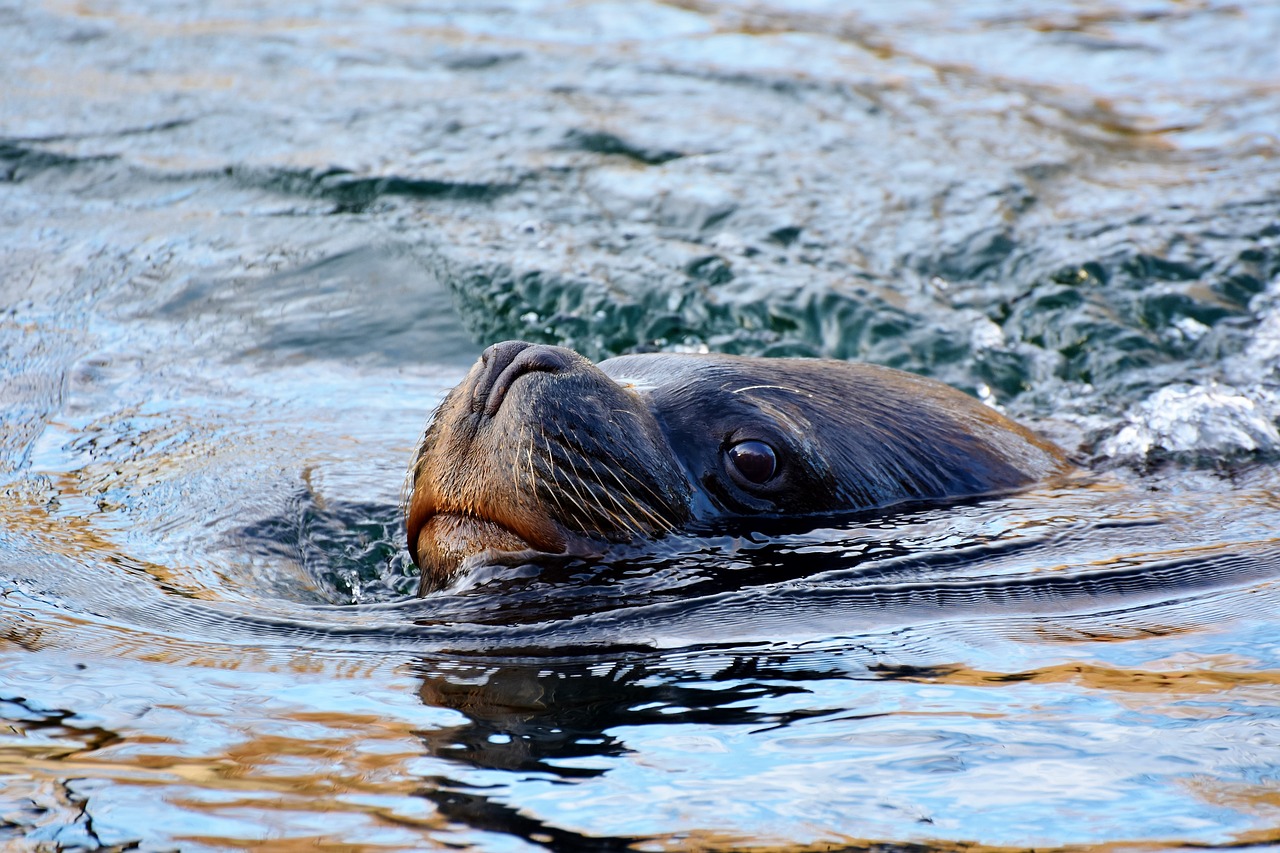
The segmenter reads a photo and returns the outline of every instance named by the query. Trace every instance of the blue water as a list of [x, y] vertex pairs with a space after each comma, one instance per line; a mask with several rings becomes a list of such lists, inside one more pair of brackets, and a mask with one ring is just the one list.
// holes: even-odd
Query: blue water
[[[191, 5], [128, 1], [0, 5], [0, 800], [0, 845], [11, 849], [840, 849], [1148, 849], [1280, 846], [1280, 472], [1280, 191], [1276, 8], [1209, 4], [788, 5], [613, 3]], [[400, 528], [404, 471], [431, 410], [488, 342], [510, 337], [553, 341], [598, 357], [639, 348], [864, 358], [938, 376], [982, 397], [1070, 448], [1081, 476], [1004, 498], [816, 521], [812, 527], [668, 537], [588, 563], [492, 568], [421, 600]]]

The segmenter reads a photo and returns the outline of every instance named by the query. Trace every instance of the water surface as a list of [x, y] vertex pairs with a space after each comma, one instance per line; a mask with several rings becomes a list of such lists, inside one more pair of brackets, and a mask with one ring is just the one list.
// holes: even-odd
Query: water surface
[[[908, 849], [1265, 848], [1280, 845], [1280, 482], [1279, 11], [1268, 5], [1158, 3], [1054, 4], [616, 3], [184, 3], [51, 1], [0, 6], [0, 679], [0, 840], [14, 849]], [[572, 346], [593, 357], [651, 348], [867, 359], [937, 376], [976, 394], [1066, 445], [1083, 463], [1078, 479], [1007, 498], [675, 538], [589, 563], [490, 569], [446, 592], [418, 600], [398, 510], [405, 466], [431, 409], [487, 343], [511, 336]]]

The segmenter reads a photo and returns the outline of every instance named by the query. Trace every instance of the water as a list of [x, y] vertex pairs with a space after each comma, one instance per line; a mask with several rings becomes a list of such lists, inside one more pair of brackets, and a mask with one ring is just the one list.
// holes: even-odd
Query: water
[[[1280, 449], [1279, 10], [1208, 3], [846, 5], [825, 3], [194, 4], [119, 2], [0, 4], [0, 840], [7, 849], [686, 849], [975, 849], [1280, 845], [1280, 631]], [[482, 571], [466, 586], [418, 600], [400, 526], [402, 475], [430, 410], [486, 343], [511, 336], [571, 345], [594, 357], [643, 348], [865, 358], [934, 375], [977, 394], [1070, 447], [1085, 467], [1079, 479], [1008, 498], [665, 540], [590, 566], [574, 562]]]

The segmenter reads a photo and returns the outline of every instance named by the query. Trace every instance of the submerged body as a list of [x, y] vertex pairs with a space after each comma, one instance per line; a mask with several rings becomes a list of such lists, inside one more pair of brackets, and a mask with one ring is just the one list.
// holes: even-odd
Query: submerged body
[[421, 593], [441, 588], [460, 576], [469, 557], [546, 554], [593, 555], [610, 544], [656, 537], [680, 528], [738, 518], [779, 518], [861, 511], [906, 501], [965, 497], [1011, 491], [1068, 469], [1061, 449], [958, 390], [924, 377], [873, 365], [813, 359], [767, 359], [708, 354], [645, 354], [612, 358], [596, 365], [568, 349], [511, 341], [491, 346], [435, 413], [414, 460], [406, 526], [410, 552], [422, 571]]

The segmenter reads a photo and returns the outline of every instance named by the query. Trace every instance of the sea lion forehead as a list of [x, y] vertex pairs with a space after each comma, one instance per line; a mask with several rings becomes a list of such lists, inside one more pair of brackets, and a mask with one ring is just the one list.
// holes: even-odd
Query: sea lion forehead
[[616, 382], [640, 392], [671, 388], [714, 390], [732, 395], [749, 394], [756, 392], [777, 392], [808, 397], [813, 395], [813, 388], [808, 380], [822, 365], [845, 364], [814, 359], [771, 359], [708, 353], [649, 353], [621, 356], [601, 362], [598, 368]]

